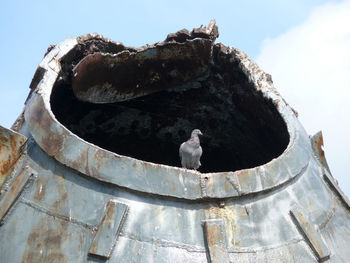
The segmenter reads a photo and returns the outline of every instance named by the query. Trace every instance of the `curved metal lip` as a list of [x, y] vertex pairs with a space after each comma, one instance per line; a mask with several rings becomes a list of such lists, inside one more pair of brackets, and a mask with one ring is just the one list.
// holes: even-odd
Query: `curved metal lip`
[[75, 38], [68, 38], [59, 44], [45, 56], [39, 67], [45, 71], [41, 80], [27, 102], [25, 110], [25, 119], [32, 135], [37, 144], [48, 154], [61, 163], [82, 173], [98, 180], [137, 191], [152, 194], [191, 200], [232, 198], [254, 193], [261, 193], [283, 185], [302, 172], [309, 162], [310, 156], [308, 137], [291, 109], [274, 88], [270, 76], [262, 71], [246, 54], [236, 49], [231, 48], [229, 52], [234, 52], [240, 61], [241, 69], [262, 93], [273, 100], [279, 112], [285, 121], [290, 137], [289, 145], [280, 156], [263, 165], [254, 168], [239, 170], [234, 172], [202, 173], [186, 169], [143, 161], [111, 152], [85, 141], [70, 131], [57, 120], [51, 110], [50, 97], [53, 86], [61, 69], [60, 60], [79, 43]]

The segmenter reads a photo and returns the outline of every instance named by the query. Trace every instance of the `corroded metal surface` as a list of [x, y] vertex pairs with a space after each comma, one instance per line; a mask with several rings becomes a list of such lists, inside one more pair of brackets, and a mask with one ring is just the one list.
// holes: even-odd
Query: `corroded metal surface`
[[105, 259], [109, 258], [113, 248], [115, 244], [115, 239], [117, 239], [126, 216], [128, 208], [125, 204], [119, 203], [116, 201], [110, 200], [106, 206], [105, 213], [99, 226], [96, 234], [89, 250], [89, 255], [99, 258]]
[[[127, 51], [121, 52], [116, 55], [105, 54], [101, 53], [94, 53], [84, 58], [73, 70], [73, 90], [78, 98], [82, 100], [97, 103], [109, 103], [128, 100], [132, 98], [143, 96], [155, 92], [166, 89], [170, 85], [187, 81], [193, 78], [199, 77], [207, 71], [212, 47], [212, 42], [209, 40], [201, 40], [195, 39], [181, 44], [175, 43], [158, 44], [154, 48], [150, 48], [134, 53]], [[197, 71], [190, 71], [186, 70], [186, 66], [197, 69]], [[175, 44], [179, 47], [174, 48]], [[152, 62], [156, 59], [156, 63]]]
[[[262, 71], [247, 55], [236, 49], [217, 44], [213, 45], [212, 62], [209, 69], [212, 78], [201, 80], [211, 82], [208, 86], [191, 83], [189, 92], [182, 87], [176, 87], [175, 94], [201, 92], [214, 101], [210, 106], [220, 105], [226, 97], [221, 91], [228, 89], [233, 97], [226, 106], [242, 108], [231, 113], [240, 115], [234, 120], [244, 124], [233, 128], [234, 135], [247, 133], [247, 148], [257, 156], [255, 127], [262, 133], [270, 134], [268, 127], [272, 122], [288, 134], [277, 146], [284, 146], [280, 154], [259, 165], [230, 171], [201, 173], [169, 165], [154, 163], [109, 151], [80, 137], [56, 118], [61, 113], [51, 108], [53, 101], [73, 96], [72, 86], [66, 85], [73, 76], [72, 70], [81, 59], [94, 53], [108, 53], [115, 54], [125, 51], [137, 53], [137, 49], [128, 48], [95, 35], [75, 39], [70, 38], [57, 45], [46, 54], [31, 85], [32, 91], [26, 103], [24, 119], [18, 126], [18, 131], [30, 138], [30, 146], [21, 161], [21, 167], [29, 167], [37, 172], [37, 178], [20, 193], [19, 188], [10, 188], [7, 194], [18, 197], [10, 211], [3, 205], [7, 213], [0, 228], [0, 262], [105, 262], [107, 257], [109, 262], [185, 262], [204, 263], [209, 261], [246, 262], [316, 262], [321, 259], [330, 262], [350, 262], [348, 247], [350, 243], [350, 212], [347, 200], [315, 154], [307, 134], [296, 117], [294, 112], [275, 89], [270, 76]], [[206, 28], [199, 28], [190, 33], [184, 30], [168, 35], [167, 42], [183, 43], [194, 34], [200, 39]], [[291, 218], [290, 211], [296, 207], [301, 207], [308, 220], [301, 220], [304, 216], [297, 215]], [[88, 107], [90, 116], [94, 116], [94, 105], [76, 102], [80, 107]], [[20, 180], [19, 169], [11, 173], [11, 178]], [[260, 108], [253, 102], [270, 103], [267, 107]], [[254, 120], [260, 123], [269, 122], [264, 126], [253, 126]], [[213, 125], [213, 129], [224, 135], [219, 126]], [[81, 127], [88, 129], [98, 129], [82, 123]], [[207, 150], [212, 146], [203, 144], [204, 155]], [[161, 145], [154, 145], [150, 150], [157, 150]], [[305, 225], [302, 231], [296, 227], [296, 219], [301, 229]], [[283, 144], [284, 139], [289, 137], [289, 143]], [[232, 71], [219, 70], [232, 67]], [[265, 116], [258, 115], [261, 108]], [[135, 104], [144, 105], [138, 99]], [[203, 108], [202, 115], [209, 108]], [[279, 124], [282, 118], [285, 126]], [[239, 158], [231, 151], [233, 158]], [[118, 110], [123, 108], [113, 104]], [[129, 212], [124, 217], [127, 206]], [[218, 77], [217, 72], [225, 73]], [[221, 81], [230, 78], [234, 81]], [[218, 82], [218, 86], [209, 86]], [[235, 82], [238, 77], [242, 82]]]
[[168, 36], [167, 41], [156, 44], [152, 46], [147, 46], [136, 51], [125, 50], [116, 54], [112, 54], [96, 52], [86, 56], [74, 67], [73, 72], [72, 88], [75, 94], [80, 100], [97, 103], [109, 103], [127, 100], [146, 95], [162, 90], [168, 89], [170, 85], [179, 84], [197, 78], [204, 74], [208, 69], [212, 53], [212, 47], [215, 40], [218, 35], [218, 31], [214, 21], [211, 21], [208, 27], [204, 27], [195, 31], [187, 35], [181, 34], [186, 37], [180, 42], [172, 41], [178, 39], [178, 34], [174, 36]]
[[20, 155], [22, 145], [23, 146], [27, 139], [26, 137], [20, 134], [13, 131], [0, 126], [0, 189], [5, 181], [13, 166], [19, 157]]

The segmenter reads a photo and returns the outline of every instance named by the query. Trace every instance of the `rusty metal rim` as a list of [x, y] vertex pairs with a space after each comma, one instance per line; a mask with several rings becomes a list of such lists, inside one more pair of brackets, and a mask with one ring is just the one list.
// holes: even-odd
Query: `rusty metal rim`
[[[242, 70], [254, 83], [256, 87], [262, 91], [265, 96], [279, 102], [276, 106], [283, 119], [285, 120], [290, 137], [290, 141], [284, 152], [278, 157], [263, 165], [254, 168], [241, 170], [233, 172], [226, 172], [202, 174], [195, 171], [189, 171], [181, 168], [158, 164], [139, 160], [108, 151], [81, 139], [58, 122], [51, 110], [50, 97], [53, 86], [61, 69], [60, 60], [72, 49], [78, 44], [77, 39], [69, 38], [59, 44], [45, 56], [39, 67], [45, 69], [45, 73], [31, 97], [27, 102], [25, 118], [34, 139], [43, 150], [60, 162], [80, 172], [96, 179], [138, 191], [179, 198], [195, 200], [207, 198], [226, 198], [261, 192], [274, 188], [287, 182], [298, 174], [301, 167], [309, 162], [310, 156], [308, 148], [304, 148], [306, 134], [290, 108], [274, 90], [272, 84], [264, 80], [261, 87], [261, 77], [267, 75], [256, 74], [256, 68], [250, 69], [251, 65], [258, 67], [246, 55], [241, 63]], [[283, 169], [285, 160], [291, 158], [297, 166], [295, 170]], [[237, 184], [231, 182], [232, 188], [224, 189], [224, 183], [232, 178]], [[255, 186], [251, 186], [251, 182], [255, 182]], [[240, 51], [234, 50], [241, 56]], [[280, 170], [277, 175], [275, 169]], [[260, 79], [255, 77], [260, 75]], [[47, 128], [43, 128], [44, 123]]]

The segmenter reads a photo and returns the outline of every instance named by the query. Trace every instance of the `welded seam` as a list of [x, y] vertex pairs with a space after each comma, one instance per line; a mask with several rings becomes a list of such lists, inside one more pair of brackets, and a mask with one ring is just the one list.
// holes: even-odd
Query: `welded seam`
[[280, 192], [285, 189], [299, 180], [305, 172], [309, 166], [309, 162], [307, 162], [307, 163], [295, 176], [283, 183], [271, 188], [264, 190], [260, 192], [251, 193], [232, 198], [231, 200], [234, 201], [238, 201], [235, 203], [240, 204], [246, 204], [260, 200], [266, 198], [275, 194], [278, 192]]
[[[237, 176], [233, 177], [233, 178], [229, 176], [226, 176], [226, 180], [231, 184], [233, 188], [237, 191], [239, 197], [242, 194], [241, 187], [238, 180]], [[236, 181], [233, 179], [234, 177], [236, 180]]]
[[262, 251], [266, 251], [276, 249], [294, 244], [300, 243], [301, 242], [305, 240], [301, 238], [294, 238], [290, 240], [282, 243], [266, 246], [259, 247], [255, 248], [232, 248], [228, 249], [228, 252], [231, 253], [254, 253]]
[[[119, 236], [124, 238], [142, 243], [149, 243], [149, 244], [167, 248], [169, 247], [174, 248], [183, 249], [189, 252], [193, 252], [202, 253], [206, 252], [205, 247], [193, 245], [186, 244], [178, 242], [161, 239], [153, 238], [140, 238], [133, 234], [121, 232]], [[296, 244], [304, 241], [304, 238], [294, 238], [290, 240], [279, 244], [276, 244], [268, 246], [264, 246], [255, 248], [229, 248], [228, 251], [230, 253], [255, 253], [260, 251], [264, 251], [276, 249], [294, 244]]]
[[165, 240], [166, 239], [148, 238], [144, 238], [142, 239], [133, 234], [121, 232], [119, 236], [127, 239], [143, 243], [147, 243], [158, 246], [159, 247], [163, 247], [167, 248], [170, 247], [174, 248], [183, 249], [189, 252], [197, 252], [204, 253], [206, 252], [205, 248], [201, 246], [191, 245], [173, 241]]
[[325, 220], [319, 224], [318, 228], [321, 230], [322, 229], [326, 227], [329, 222], [335, 214], [336, 206], [336, 201], [333, 195], [332, 196], [332, 209], [328, 212], [326, 213]]
[[21, 198], [19, 202], [20, 202], [27, 206], [32, 208], [37, 211], [43, 213], [52, 217], [60, 219], [82, 227], [87, 228], [93, 231], [97, 231], [97, 226], [86, 223], [74, 218], [64, 215], [58, 213], [45, 208], [28, 200], [24, 198]]
[[[19, 190], [11, 200], [9, 205], [2, 215], [0, 215], [0, 225], [4, 224], [6, 220], [6, 219], [9, 215], [14, 209], [14, 208], [19, 201], [21, 197], [25, 192], [32, 184], [34, 181], [36, 177], [36, 172], [32, 170], [33, 171], [28, 172], [28, 173], [27, 177], [23, 183], [22, 187]], [[21, 177], [19, 176], [25, 177], [26, 175], [21, 174], [24, 173], [30, 169], [31, 168], [25, 167], [25, 168], [21, 170], [15, 179]], [[7, 198], [5, 194], [4, 195], [2, 199]]]

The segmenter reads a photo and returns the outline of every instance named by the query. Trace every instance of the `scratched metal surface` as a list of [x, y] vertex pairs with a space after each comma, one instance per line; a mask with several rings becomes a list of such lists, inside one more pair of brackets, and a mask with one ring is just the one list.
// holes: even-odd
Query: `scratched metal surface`
[[[337, 192], [324, 179], [322, 166], [315, 156], [309, 138], [293, 112], [275, 90], [269, 76], [258, 68], [242, 51], [229, 49], [240, 61], [240, 67], [250, 80], [264, 95], [273, 99], [276, 106], [286, 122], [291, 139], [287, 148], [281, 156], [264, 165], [255, 168], [232, 172], [203, 174], [174, 167], [149, 163], [107, 151], [85, 141], [73, 134], [56, 120], [49, 103], [52, 87], [61, 69], [60, 61], [77, 43], [76, 39], [71, 38], [64, 41], [49, 52], [39, 66], [44, 73], [26, 104], [24, 130], [29, 130], [29, 138], [24, 158], [18, 160], [20, 168], [11, 173], [15, 179], [24, 167], [29, 167], [37, 174], [32, 183], [19, 192], [16, 201], [0, 225], [0, 262], [197, 262], [209, 262], [209, 246], [215, 245], [215, 234], [210, 244], [206, 242], [203, 221], [210, 219], [224, 220], [228, 262], [317, 262], [317, 258], [304, 236], [313, 233], [303, 233], [297, 228], [289, 212], [296, 206], [303, 208], [310, 223], [323, 238], [330, 254], [326, 262], [350, 262], [348, 247], [350, 243], [350, 212]], [[111, 248], [110, 258], [92, 258], [87, 255], [103, 218], [106, 205], [110, 200], [127, 205], [128, 212], [119, 232], [111, 243], [111, 238], [99, 239], [99, 247]]]

